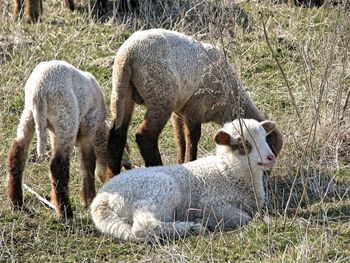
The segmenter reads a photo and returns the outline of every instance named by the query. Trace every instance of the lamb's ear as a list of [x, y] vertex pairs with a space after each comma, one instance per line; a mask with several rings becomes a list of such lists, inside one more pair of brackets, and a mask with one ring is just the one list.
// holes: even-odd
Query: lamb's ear
[[259, 123], [263, 126], [263, 127], [265, 130], [267, 134], [267, 135], [271, 133], [276, 127], [276, 123], [272, 121], [268, 120], [266, 120]]
[[222, 130], [221, 130], [214, 136], [214, 140], [216, 144], [221, 145], [231, 145], [231, 136], [229, 134]]

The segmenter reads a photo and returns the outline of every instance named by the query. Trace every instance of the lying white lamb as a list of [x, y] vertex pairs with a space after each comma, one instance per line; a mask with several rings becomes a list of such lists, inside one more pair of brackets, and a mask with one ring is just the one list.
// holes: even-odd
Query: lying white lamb
[[46, 149], [47, 128], [50, 132], [52, 158], [50, 164], [50, 175], [52, 187], [51, 198], [58, 215], [62, 217], [72, 217], [73, 215], [69, 199], [69, 173], [70, 155], [75, 144], [79, 147], [81, 154], [81, 171], [83, 178], [82, 203], [87, 207], [95, 195], [95, 181], [94, 170], [101, 181], [105, 180], [107, 165], [106, 136], [107, 128], [105, 123], [106, 113], [104, 98], [98, 82], [90, 73], [82, 71], [63, 61], [49, 61], [38, 64], [28, 79], [25, 86], [25, 105], [17, 131], [17, 136], [9, 152], [7, 167], [7, 194], [12, 208], [19, 208], [23, 206], [22, 177], [28, 150], [36, 129], [37, 136], [37, 150], [39, 155], [43, 155]]
[[173, 166], [164, 166], [135, 169], [114, 177], [104, 185], [91, 204], [91, 214], [96, 227], [102, 232], [126, 241], [143, 241], [158, 237], [169, 237], [184, 236], [191, 233], [197, 234], [205, 229], [214, 230], [217, 226], [225, 229], [232, 228], [246, 223], [251, 220], [253, 215], [263, 206], [265, 195], [263, 187], [262, 175], [264, 170], [269, 170], [276, 164], [276, 159], [266, 141], [266, 136], [274, 130], [276, 123], [269, 121], [258, 122], [252, 119], [238, 119], [224, 125], [214, 138], [217, 145], [217, 152], [215, 156], [211, 156], [187, 163]]

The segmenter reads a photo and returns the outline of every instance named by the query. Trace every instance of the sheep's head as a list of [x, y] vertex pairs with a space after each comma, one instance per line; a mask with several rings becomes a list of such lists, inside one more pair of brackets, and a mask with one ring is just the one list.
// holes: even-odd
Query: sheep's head
[[249, 156], [250, 165], [251, 165], [259, 169], [268, 170], [272, 169], [276, 163], [276, 158], [266, 141], [266, 136], [272, 132], [275, 128], [275, 123], [271, 121], [267, 120], [261, 122], [251, 119], [237, 119], [232, 122], [225, 124], [223, 128], [215, 135], [214, 139], [219, 149], [222, 148], [221, 151], [227, 154], [234, 154], [238, 159], [247, 160], [247, 156]]

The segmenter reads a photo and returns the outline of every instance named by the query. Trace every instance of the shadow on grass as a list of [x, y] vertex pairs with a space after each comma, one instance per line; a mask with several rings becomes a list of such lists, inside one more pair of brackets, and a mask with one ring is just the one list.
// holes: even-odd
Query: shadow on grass
[[283, 177], [277, 176], [270, 177], [267, 184], [269, 197], [268, 204], [269, 211], [277, 215], [284, 215], [288, 217], [300, 217], [309, 220], [321, 222], [330, 221], [344, 222], [350, 220], [350, 184], [348, 180], [350, 176], [349, 171], [344, 170], [337, 173], [337, 175], [309, 169], [310, 170], [301, 170], [296, 176], [296, 171], [291, 171], [288, 175]]

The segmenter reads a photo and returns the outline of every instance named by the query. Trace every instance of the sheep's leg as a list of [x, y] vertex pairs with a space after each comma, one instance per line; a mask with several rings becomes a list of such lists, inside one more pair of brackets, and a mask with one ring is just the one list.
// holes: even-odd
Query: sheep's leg
[[129, 125], [134, 109], [134, 105], [135, 103], [132, 97], [132, 89], [127, 89], [125, 96], [124, 112], [123, 119], [121, 123], [120, 127], [116, 127], [116, 123], [120, 121], [116, 115], [116, 106], [114, 99], [114, 95], [112, 94], [111, 104], [111, 108], [113, 120], [111, 129], [109, 130], [107, 148], [107, 161], [108, 165], [107, 170], [107, 180], [111, 178], [115, 175], [120, 173], [124, 150], [126, 142]]
[[136, 133], [136, 141], [139, 147], [142, 156], [145, 161], [146, 167], [162, 165], [162, 162], [158, 146], [158, 139], [161, 132], [171, 115], [171, 109], [164, 108], [148, 108], [144, 120], [138, 129]]
[[98, 9], [98, 13], [99, 17], [100, 17], [107, 13], [107, 0], [99, 0], [97, 1]]
[[87, 208], [88, 208], [96, 194], [95, 189], [95, 180], [94, 173], [96, 165], [96, 161], [95, 148], [93, 143], [91, 139], [81, 139], [79, 142], [79, 146], [81, 153], [81, 157], [80, 161], [81, 171], [83, 179], [83, 184], [81, 198], [81, 203]]
[[120, 128], [116, 129], [115, 127], [115, 123], [113, 123], [113, 125], [109, 132], [108, 145], [107, 147], [108, 151], [108, 161], [107, 176], [107, 180], [120, 173], [121, 169], [121, 165], [123, 154], [123, 153], [127, 138], [127, 132], [129, 124], [130, 123], [126, 123], [124, 121]]
[[26, 12], [25, 10], [26, 15], [29, 20], [29, 22], [34, 23], [38, 22], [41, 14], [42, 13], [41, 6], [41, 1], [43, 0], [25, 0], [26, 2], [26, 7], [25, 5]]
[[[68, 137], [60, 134], [56, 134], [52, 129], [50, 133], [51, 150], [52, 154], [50, 165], [51, 191], [51, 201], [54, 205], [56, 209], [56, 213], [63, 218], [69, 218], [73, 216], [73, 213], [70, 205], [69, 198], [69, 189], [68, 185], [69, 181], [69, 156], [73, 148], [75, 137], [72, 136]], [[62, 136], [64, 136], [66, 145], [69, 146], [64, 147], [61, 140]], [[61, 131], [62, 129], [56, 127], [55, 131]], [[71, 132], [75, 135], [74, 131]]]
[[188, 221], [163, 222], [158, 219], [154, 217], [154, 213], [146, 212], [144, 213], [139, 213], [135, 214], [134, 218], [134, 222], [131, 231], [136, 240], [153, 241], [163, 241], [186, 237], [186, 236], [193, 235], [205, 234], [208, 230], [199, 223]]
[[50, 169], [51, 185], [52, 183], [51, 190], [51, 201], [54, 205], [57, 213], [60, 217], [65, 218], [69, 218], [73, 217], [73, 213], [70, 205], [69, 196], [69, 189], [68, 185], [69, 181], [69, 155], [70, 151], [59, 151], [54, 153], [50, 163]]
[[72, 11], [76, 10], [75, 9], [74, 0], [65, 0], [65, 3], [66, 7], [67, 7]]
[[95, 175], [103, 184], [106, 180], [107, 164], [107, 128], [104, 122], [103, 123], [97, 130], [96, 133], [95, 145], [96, 157], [96, 162]]
[[174, 129], [175, 136], [175, 140], [177, 145], [177, 163], [182, 164], [185, 160], [186, 144], [184, 132], [184, 125], [182, 117], [174, 113], [172, 115], [172, 121]]
[[14, 0], [13, 3], [13, 14], [15, 18], [19, 18], [17, 17], [22, 16], [23, 10], [24, 1], [22, 0]]
[[226, 202], [221, 205], [222, 206], [213, 205], [211, 210], [209, 208], [202, 220], [202, 224], [209, 228], [207, 229], [214, 230], [218, 229], [223, 230], [232, 229], [243, 225], [247, 223], [252, 220], [252, 216], [246, 212], [239, 208], [232, 206], [230, 203]]
[[[52, 149], [51, 148], [52, 155], [49, 168], [51, 183], [51, 201], [55, 207], [57, 215], [63, 218], [71, 218], [73, 214], [70, 204], [69, 197], [69, 189], [68, 185], [69, 181], [69, 170], [70, 160], [69, 156], [72, 151], [77, 138], [79, 119], [79, 108], [77, 104], [74, 100], [67, 100], [63, 101], [65, 105], [64, 107], [59, 103], [52, 103], [50, 110], [56, 114], [47, 114], [51, 117], [48, 121], [48, 125], [50, 132], [50, 138]], [[72, 98], [69, 94], [67, 98]]]
[[7, 165], [7, 193], [10, 204], [11, 207], [16, 209], [22, 207], [23, 203], [22, 182], [22, 177], [27, 157], [28, 150], [34, 134], [35, 128], [33, 117], [31, 111], [27, 111], [25, 110], [22, 114], [19, 125], [17, 131], [17, 137], [14, 141], [8, 156]]
[[198, 143], [201, 135], [201, 123], [191, 121], [186, 118], [185, 119], [185, 129], [186, 147], [185, 162], [188, 162], [196, 160], [197, 158]]
[[111, 178], [115, 175], [119, 174], [121, 170], [121, 166], [123, 154], [125, 146], [127, 139], [127, 133], [129, 125], [132, 115], [134, 106], [134, 102], [131, 97], [131, 93], [127, 94], [126, 98], [124, 116], [122, 124], [119, 128], [115, 128], [115, 120], [113, 120], [113, 124], [109, 132], [107, 149], [108, 153], [108, 158], [107, 179]]
[[187, 236], [194, 235], [202, 235], [207, 233], [208, 232], [207, 228], [203, 226], [199, 223], [197, 223], [189, 221], [179, 221], [177, 222], [169, 222], [161, 223], [160, 226], [155, 229], [152, 234], [154, 234], [155, 238], [160, 237], [162, 241], [163, 240], [171, 240], [179, 238], [183, 238]]

